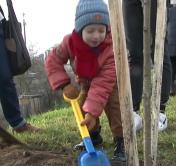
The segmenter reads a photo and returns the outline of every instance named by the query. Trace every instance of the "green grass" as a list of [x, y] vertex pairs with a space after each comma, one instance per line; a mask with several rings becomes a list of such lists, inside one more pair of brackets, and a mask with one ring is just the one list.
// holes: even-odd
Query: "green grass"
[[[43, 132], [34, 134], [15, 134], [15, 136], [24, 142], [28, 144], [34, 148], [46, 150], [51, 150], [59, 152], [67, 153], [72, 154], [75, 158], [78, 154], [71, 150], [74, 144], [81, 142], [81, 138], [77, 127], [73, 113], [71, 108], [66, 106], [61, 108], [41, 114], [36, 116], [32, 116], [28, 121], [35, 125], [44, 129]], [[168, 126], [167, 130], [165, 132], [159, 133], [158, 156], [158, 160], [160, 161], [162, 166], [176, 166], [176, 98], [171, 97], [168, 104], [167, 108]], [[110, 155], [112, 155], [113, 149], [112, 138], [111, 134], [106, 117], [103, 115], [101, 119], [102, 129], [102, 134], [104, 141], [104, 148], [106, 152]], [[141, 159], [143, 156], [143, 135], [142, 131], [137, 134], [138, 145], [139, 155]]]

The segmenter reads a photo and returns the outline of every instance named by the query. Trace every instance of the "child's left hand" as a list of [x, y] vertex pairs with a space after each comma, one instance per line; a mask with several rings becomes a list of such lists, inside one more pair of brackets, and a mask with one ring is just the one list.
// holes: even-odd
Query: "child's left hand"
[[86, 125], [87, 125], [87, 126], [89, 130], [89, 131], [93, 129], [95, 127], [96, 123], [96, 118], [92, 115], [90, 113], [86, 113], [85, 116], [84, 120], [81, 122], [81, 126]]

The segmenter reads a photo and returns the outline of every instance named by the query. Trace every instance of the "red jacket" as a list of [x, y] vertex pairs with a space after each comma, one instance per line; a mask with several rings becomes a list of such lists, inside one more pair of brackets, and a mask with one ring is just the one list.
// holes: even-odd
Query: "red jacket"
[[[83, 110], [90, 113], [96, 117], [99, 117], [103, 111], [104, 108], [110, 96], [116, 81], [115, 63], [114, 58], [112, 44], [112, 40], [110, 35], [107, 35], [105, 42], [110, 43], [98, 57], [98, 72], [97, 76], [93, 78], [90, 82], [90, 87], [88, 93], [88, 95], [85, 101], [83, 106]], [[46, 59], [45, 63], [45, 67], [49, 82], [53, 90], [57, 90], [58, 89], [70, 81], [70, 79], [64, 68], [64, 63], [65, 65], [68, 61], [68, 60], [73, 58], [73, 55], [69, 47], [69, 41], [70, 35], [66, 35], [63, 40], [59, 46], [51, 51]]]

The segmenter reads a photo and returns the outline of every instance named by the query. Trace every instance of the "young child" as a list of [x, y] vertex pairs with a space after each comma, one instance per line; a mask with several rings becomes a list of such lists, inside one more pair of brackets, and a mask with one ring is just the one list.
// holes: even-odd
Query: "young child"
[[[112, 162], [120, 161], [125, 162], [126, 160], [124, 149], [124, 144], [120, 110], [115, 68], [115, 64], [112, 45], [112, 40], [109, 28], [109, 17], [107, 5], [105, 4], [103, 0], [79, 0], [76, 10], [75, 23], [75, 28], [73, 32], [65, 37], [59, 46], [51, 51], [48, 56], [45, 63], [46, 72], [51, 86], [53, 90], [63, 89], [64, 92], [72, 94], [72, 93], [76, 92], [75, 86], [71, 85], [70, 79], [65, 70], [64, 66], [69, 60], [81, 89], [81, 96], [82, 94], [80, 105], [85, 116], [84, 120], [81, 124], [86, 124], [89, 130], [92, 141], [95, 146], [102, 144], [102, 138], [100, 134], [100, 129], [99, 118], [103, 111], [104, 110], [108, 119], [115, 145], [114, 154]], [[74, 147], [79, 148], [84, 146], [82, 142]]]

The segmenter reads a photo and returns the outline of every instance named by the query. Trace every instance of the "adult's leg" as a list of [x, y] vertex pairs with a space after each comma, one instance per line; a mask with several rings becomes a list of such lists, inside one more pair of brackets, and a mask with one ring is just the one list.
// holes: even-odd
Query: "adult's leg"
[[[123, 0], [123, 5], [124, 21], [125, 29], [126, 33], [127, 47], [129, 51], [130, 68], [131, 80], [132, 94], [133, 100], [134, 110], [139, 110], [139, 104], [141, 100], [142, 93], [143, 71], [143, 18], [142, 5], [140, 0]], [[164, 57], [163, 68], [163, 76], [162, 83], [161, 96], [161, 100], [160, 109], [164, 111], [166, 103], [168, 101], [169, 97], [171, 78], [171, 69], [170, 60], [167, 54], [165, 53]], [[151, 11], [151, 32], [153, 40], [152, 41], [152, 45], [151, 47], [152, 51], [151, 55], [153, 60], [154, 55], [155, 37], [156, 23], [156, 19], [157, 1], [155, 0], [152, 2]]]
[[[168, 43], [167, 32], [166, 34], [164, 50], [163, 68], [162, 80], [161, 91], [160, 109], [159, 120], [158, 127], [159, 131], [162, 131], [166, 129], [167, 127], [167, 118], [165, 112], [164, 114], [165, 110], [166, 104], [169, 98], [170, 91], [171, 79], [171, 67], [170, 58], [167, 53], [167, 47]], [[152, 55], [152, 61], [154, 58], [154, 54], [155, 42], [156, 24], [157, 5], [157, 1], [155, 0], [156, 1], [152, 2], [151, 11], [151, 25], [152, 43], [152, 52], [151, 57]]]
[[168, 9], [168, 19], [167, 30], [167, 34], [166, 38], [167, 36], [166, 54], [170, 57], [171, 61], [172, 76], [171, 91], [173, 90], [174, 93], [176, 93], [175, 87], [175, 83], [174, 82], [176, 78], [176, 6], [173, 5], [168, 2], [167, 11]]
[[19, 107], [19, 103], [17, 94], [16, 90], [9, 67], [8, 63], [7, 54], [5, 47], [4, 41], [3, 34], [2, 24], [0, 23], [0, 63], [0, 98], [3, 111], [4, 115], [6, 119], [12, 127], [18, 127], [22, 126], [26, 123], [24, 119], [22, 118], [21, 113]]
[[18, 98], [16, 90], [15, 85], [12, 79], [11, 79], [4, 81], [0, 83], [1, 88], [1, 103], [4, 115], [6, 119], [13, 128], [18, 128], [24, 125], [26, 122], [21, 115]]
[[127, 47], [129, 51], [129, 56], [130, 74], [132, 93], [134, 111], [138, 111], [139, 109], [142, 96], [143, 82], [143, 14], [142, 5], [140, 0], [123, 0], [123, 10], [124, 22], [126, 37]]
[[172, 75], [171, 66], [170, 57], [165, 53], [164, 57], [163, 66], [163, 74], [162, 79], [161, 94], [160, 108], [161, 112], [164, 112], [165, 110], [166, 105], [169, 98], [170, 92], [171, 81]]
[[[170, 91], [171, 79], [171, 68], [170, 55], [169, 55], [172, 51], [172, 49], [168, 48], [171, 46], [169, 46], [174, 34], [173, 34], [175, 30], [169, 27], [172, 26], [169, 24], [173, 24], [173, 20], [169, 13], [169, 7], [168, 9], [168, 18], [167, 31], [165, 41], [164, 55], [163, 64], [163, 73], [162, 78], [161, 95], [160, 108], [161, 112], [164, 112], [165, 110], [166, 104], [169, 98]], [[157, 1], [155, 0], [153, 3], [151, 10], [152, 14], [151, 19], [151, 28], [153, 40], [152, 45], [152, 59], [154, 59], [154, 52], [155, 40], [156, 22]], [[172, 35], [170, 34], [171, 32], [172, 34]]]
[[172, 82], [176, 81], [176, 56], [172, 56], [174, 57], [171, 57], [172, 71]]
[[170, 95], [175, 96], [176, 94], [176, 56], [172, 56], [171, 59], [172, 73], [172, 81], [171, 86]]

